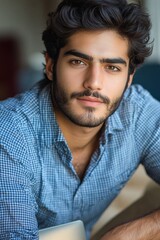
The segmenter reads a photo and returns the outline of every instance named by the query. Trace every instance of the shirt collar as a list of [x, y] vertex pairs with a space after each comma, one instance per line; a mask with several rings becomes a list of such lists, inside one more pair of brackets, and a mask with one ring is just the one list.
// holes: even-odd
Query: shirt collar
[[119, 131], [123, 130], [124, 127], [122, 121], [120, 117], [119, 110], [118, 108], [114, 113], [115, 114], [113, 114], [109, 117], [107, 121], [107, 125], [106, 127], [107, 133], [112, 134], [116, 131]]

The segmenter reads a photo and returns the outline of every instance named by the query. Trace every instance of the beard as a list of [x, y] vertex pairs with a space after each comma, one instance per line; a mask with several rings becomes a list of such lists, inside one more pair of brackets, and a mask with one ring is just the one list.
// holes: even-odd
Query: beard
[[[121, 96], [112, 101], [106, 96], [101, 95], [100, 93], [95, 91], [91, 91], [90, 89], [85, 90], [82, 92], [74, 92], [70, 95], [68, 95], [64, 87], [60, 86], [55, 76], [54, 77], [51, 87], [51, 93], [54, 107], [55, 107], [57, 111], [59, 111], [73, 123], [79, 126], [84, 127], [93, 128], [98, 126], [104, 123], [108, 117], [112, 115], [117, 109], [123, 97], [125, 90], [126, 90], [128, 81], [127, 82]], [[70, 106], [70, 102], [74, 99], [85, 96], [90, 96], [101, 100], [105, 106], [105, 110], [103, 112], [101, 116], [97, 116], [95, 107], [88, 107], [86, 106], [82, 108], [84, 109], [83, 113], [79, 113], [74, 109]]]

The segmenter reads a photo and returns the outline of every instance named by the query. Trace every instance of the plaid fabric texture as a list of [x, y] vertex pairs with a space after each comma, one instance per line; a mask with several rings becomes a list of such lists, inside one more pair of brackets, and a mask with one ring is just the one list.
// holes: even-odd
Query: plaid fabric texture
[[92, 157], [82, 182], [78, 177], [72, 164], [72, 155], [69, 149], [61, 131], [56, 121], [50, 95], [50, 85], [48, 84], [42, 88], [40, 83], [31, 90], [0, 103], [0, 239], [27, 239], [38, 240], [38, 229], [44, 228], [80, 219], [84, 222], [87, 238], [88, 240], [92, 226], [116, 196], [135, 171], [139, 164], [143, 164], [149, 176], [152, 177], [155, 181], [160, 182], [160, 103], [151, 97], [150, 94], [138, 85], [132, 86], [127, 90], [119, 107], [115, 113], [107, 120], [103, 133], [101, 137], [99, 147]]

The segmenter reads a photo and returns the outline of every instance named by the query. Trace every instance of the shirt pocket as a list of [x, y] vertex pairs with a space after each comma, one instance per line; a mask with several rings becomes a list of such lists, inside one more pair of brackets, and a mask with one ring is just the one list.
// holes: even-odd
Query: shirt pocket
[[132, 174], [132, 172], [129, 168], [129, 170], [126, 170], [119, 174], [115, 174], [102, 177], [103, 176], [98, 176], [94, 182], [93, 180], [91, 184], [90, 182], [90, 187], [88, 191], [87, 189], [87, 196], [85, 196], [84, 205], [88, 207], [91, 206], [103, 203], [105, 206], [105, 207], [109, 205], [112, 201], [119, 193], [129, 179]]
[[116, 197], [123, 187], [129, 178], [132, 171], [128, 170], [120, 174], [113, 174], [112, 176], [108, 175], [107, 177], [102, 177], [100, 176], [96, 178], [96, 182], [94, 184], [92, 180], [92, 185], [90, 185], [90, 188], [84, 196], [83, 200], [82, 213], [83, 217], [87, 220], [85, 221], [90, 221], [94, 219], [98, 219], [100, 216]]

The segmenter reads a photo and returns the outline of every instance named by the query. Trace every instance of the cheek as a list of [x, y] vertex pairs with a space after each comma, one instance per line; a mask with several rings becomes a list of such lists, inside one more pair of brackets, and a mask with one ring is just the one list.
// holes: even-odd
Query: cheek
[[83, 85], [79, 75], [74, 73], [74, 72], [69, 71], [65, 71], [61, 70], [63, 71], [58, 71], [57, 74], [57, 85], [61, 88], [65, 89], [65, 91], [69, 93], [76, 92], [83, 90], [82, 87]]
[[56, 78], [56, 86], [57, 90], [56, 91], [60, 93], [58, 94], [65, 95], [67, 97], [69, 97], [72, 92], [75, 91], [74, 85], [74, 81], [71, 80], [69, 76], [68, 76], [63, 72], [59, 73], [61, 72], [57, 73]]
[[122, 87], [122, 85], [120, 86], [116, 84], [112, 84], [112, 85], [106, 87], [105, 90], [106, 88], [105, 93], [105, 95], [111, 100], [117, 99], [117, 98], [121, 97], [122, 93], [123, 94], [125, 88], [124, 84]]
[[121, 97], [126, 87], [127, 83], [127, 78], [126, 76], [122, 78], [120, 77], [112, 79], [109, 80], [111, 81], [106, 81], [105, 87], [104, 85], [105, 90], [104, 90], [107, 96], [111, 99], [115, 99]]
[[85, 72], [80, 69], [75, 69], [71, 67], [65, 62], [59, 60], [58, 64], [57, 62], [56, 72], [57, 78], [59, 82], [63, 82], [64, 85], [70, 85], [68, 86], [72, 87], [72, 85], [78, 86], [82, 85], [82, 83], [84, 78]]

